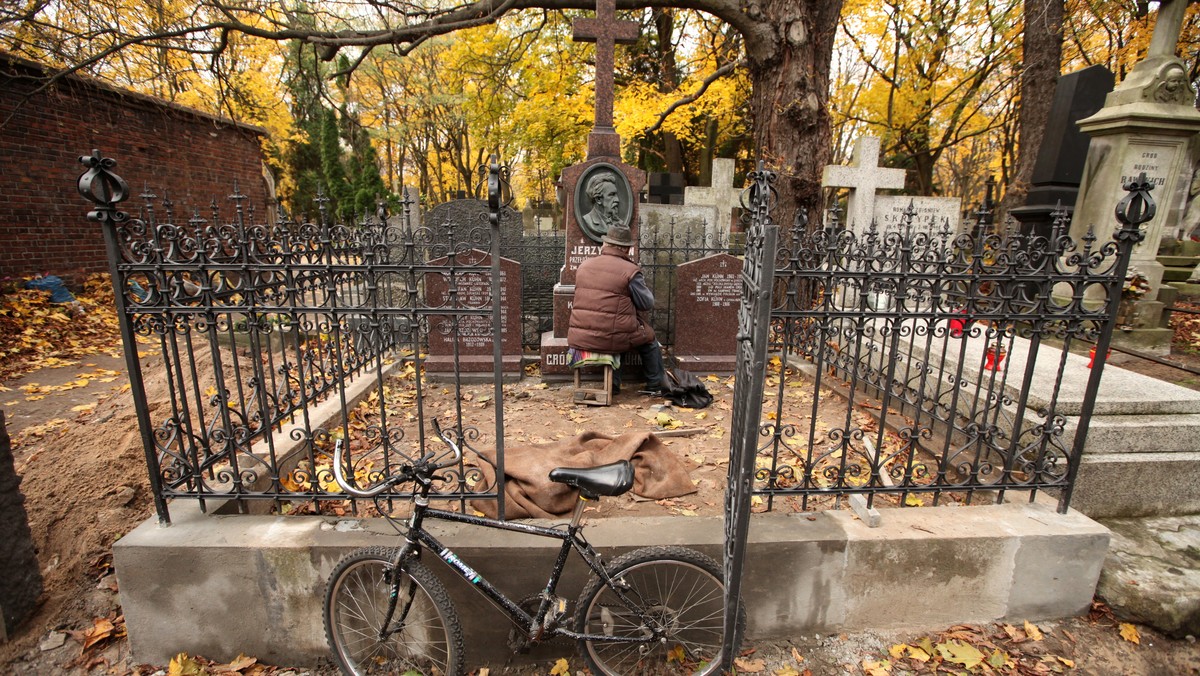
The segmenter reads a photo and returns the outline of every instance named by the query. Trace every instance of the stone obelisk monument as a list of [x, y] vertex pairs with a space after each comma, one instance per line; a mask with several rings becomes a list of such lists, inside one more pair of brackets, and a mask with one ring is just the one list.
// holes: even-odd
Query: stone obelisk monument
[[1145, 225], [1146, 239], [1133, 250], [1131, 267], [1147, 277], [1151, 289], [1132, 312], [1126, 314], [1125, 327], [1114, 335], [1114, 342], [1158, 354], [1169, 352], [1172, 330], [1163, 326], [1162, 307], [1172, 299], [1159, 296], [1164, 267], [1155, 260], [1165, 224], [1176, 224], [1182, 216], [1193, 160], [1189, 155], [1189, 141], [1200, 129], [1200, 112], [1195, 109], [1196, 92], [1191, 88], [1185, 63], [1174, 54], [1188, 1], [1168, 0], [1161, 2], [1147, 57], [1108, 95], [1101, 111], [1079, 122], [1079, 126], [1091, 139], [1070, 232], [1078, 241], [1092, 225], [1103, 241], [1115, 230], [1114, 207], [1125, 194], [1123, 186], [1144, 172], [1154, 185], [1152, 195], [1158, 206], [1155, 217]]
[[543, 377], [550, 380], [565, 379], [569, 374], [566, 339], [574, 290], [575, 273], [582, 261], [599, 253], [602, 237], [612, 225], [630, 226], [636, 242], [638, 234], [638, 197], [647, 179], [644, 171], [620, 162], [620, 138], [613, 127], [614, 45], [634, 43], [638, 36], [637, 23], [616, 19], [615, 0], [597, 0], [596, 17], [577, 19], [574, 25], [574, 40], [596, 43], [595, 68], [595, 110], [593, 131], [588, 136], [586, 161], [563, 169], [561, 180], [565, 195], [566, 257], [553, 297], [553, 330], [543, 334], [541, 342], [541, 369]]

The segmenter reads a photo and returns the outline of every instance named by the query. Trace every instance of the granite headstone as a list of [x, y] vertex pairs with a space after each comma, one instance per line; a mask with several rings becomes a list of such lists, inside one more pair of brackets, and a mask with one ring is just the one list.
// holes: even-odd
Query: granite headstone
[[913, 233], [923, 232], [934, 237], [946, 231], [953, 235], [958, 234], [962, 227], [961, 200], [953, 197], [903, 196], [880, 195], [875, 198], [874, 211], [874, 219], [879, 231], [903, 231], [910, 206], [914, 213], [911, 223]]
[[[490, 312], [477, 315], [457, 315], [449, 312], [444, 315], [432, 315], [429, 322], [428, 357], [424, 365], [428, 375], [459, 373], [477, 380], [489, 380], [494, 366], [492, 316]], [[449, 310], [491, 310], [491, 255], [481, 250], [472, 249], [454, 256], [453, 266], [450, 255], [430, 261], [429, 266], [444, 268], [444, 272], [425, 274], [426, 306], [433, 308], [445, 308]], [[519, 378], [522, 371], [521, 320], [521, 279], [520, 264], [510, 259], [500, 258], [500, 271], [502, 342], [502, 371], [504, 379]], [[455, 355], [456, 343], [458, 353], [456, 370]], [[450, 292], [452, 285], [455, 291], [453, 298]], [[454, 320], [458, 316], [457, 328]]]
[[708, 233], [709, 241], [719, 246], [724, 246], [729, 240], [729, 235], [732, 229], [734, 211], [741, 207], [741, 189], [734, 186], [735, 160], [726, 158], [713, 159], [712, 176], [712, 185], [705, 187], [690, 187], [686, 188], [684, 204], [691, 206], [703, 206], [712, 207], [715, 211], [716, 219], [710, 222]]
[[732, 373], [736, 365], [736, 335], [738, 326], [737, 315], [740, 307], [742, 287], [741, 279], [742, 263], [737, 257], [727, 254], [719, 254], [679, 265], [676, 271], [677, 280], [674, 299], [675, 319], [675, 342], [673, 353], [682, 368], [695, 373]]
[[850, 188], [845, 221], [849, 229], [857, 233], [867, 232], [875, 212], [874, 205], [877, 191], [881, 189], [903, 189], [906, 173], [903, 169], [891, 169], [878, 166], [881, 146], [878, 138], [866, 136], [856, 140], [849, 166], [826, 165], [822, 178], [822, 187]]

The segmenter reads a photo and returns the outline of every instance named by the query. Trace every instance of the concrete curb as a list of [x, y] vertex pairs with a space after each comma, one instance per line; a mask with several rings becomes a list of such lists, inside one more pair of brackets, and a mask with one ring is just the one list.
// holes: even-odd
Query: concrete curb
[[[1064, 515], [1041, 503], [982, 506], [884, 509], [879, 528], [869, 528], [848, 512], [755, 515], [752, 521], [744, 584], [750, 639], [786, 637], [803, 633], [893, 628], [938, 628], [952, 623], [1054, 618], [1080, 614], [1089, 607], [1108, 546], [1109, 533], [1103, 526], [1074, 511]], [[180, 650], [225, 662], [243, 651], [270, 663], [317, 665], [328, 659], [321, 618], [325, 579], [342, 556], [360, 546], [398, 544], [386, 522], [315, 517], [213, 516], [201, 514], [193, 505], [177, 501], [172, 505], [173, 525], [164, 528], [148, 520], [114, 545], [114, 558], [134, 660], [163, 665]], [[518, 599], [541, 589], [549, 572], [557, 543], [532, 536], [436, 523], [438, 536], [498, 587]], [[725, 528], [720, 518], [653, 517], [594, 521], [587, 530], [589, 539], [608, 559], [640, 546], [681, 543], [720, 558]], [[469, 665], [503, 664], [510, 658], [505, 642], [510, 624], [466, 583], [443, 574], [465, 627]], [[585, 581], [581, 563], [571, 560], [558, 593], [573, 602]], [[538, 649], [543, 657], [568, 654], [575, 646], [562, 642]], [[429, 563], [440, 575], [448, 572], [442, 565]]]

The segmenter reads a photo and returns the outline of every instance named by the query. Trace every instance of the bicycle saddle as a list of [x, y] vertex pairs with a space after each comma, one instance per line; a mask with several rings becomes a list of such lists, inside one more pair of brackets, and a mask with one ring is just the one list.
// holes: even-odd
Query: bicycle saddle
[[611, 464], [588, 468], [573, 468], [561, 467], [553, 469], [549, 474], [549, 480], [579, 489], [584, 499], [595, 500], [601, 495], [616, 496], [625, 493], [634, 485], [634, 470], [629, 460], [622, 460]]

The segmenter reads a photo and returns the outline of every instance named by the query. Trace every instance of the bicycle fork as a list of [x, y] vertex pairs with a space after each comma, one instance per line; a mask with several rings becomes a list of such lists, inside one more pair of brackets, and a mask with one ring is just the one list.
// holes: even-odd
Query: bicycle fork
[[410, 611], [416, 595], [416, 582], [410, 575], [406, 598], [400, 616], [393, 627], [392, 619], [397, 607], [400, 590], [400, 585], [404, 569], [404, 562], [411, 558], [415, 558], [417, 544], [410, 538], [406, 538], [406, 542], [398, 554], [388, 574], [388, 582], [390, 590], [388, 604], [383, 620], [380, 624], [376, 640], [381, 643], [404, 629], [404, 624]]

